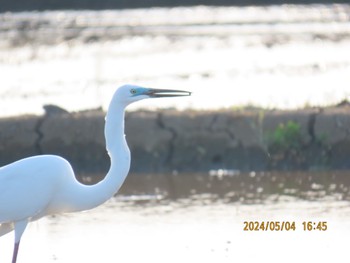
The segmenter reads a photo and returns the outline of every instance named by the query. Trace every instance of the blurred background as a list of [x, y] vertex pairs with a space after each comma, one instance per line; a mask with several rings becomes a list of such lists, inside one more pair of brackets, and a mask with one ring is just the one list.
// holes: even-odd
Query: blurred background
[[[244, 262], [280, 262], [344, 260], [347, 249], [345, 239], [350, 232], [349, 214], [350, 160], [350, 113], [350, 5], [345, 1], [183, 1], [44, 1], [0, 1], [0, 165], [35, 154], [58, 154], [68, 159], [72, 164], [80, 181], [91, 184], [101, 180], [108, 170], [109, 160], [105, 151], [103, 133], [104, 113], [116, 88], [126, 83], [157, 88], [183, 89], [193, 92], [192, 97], [144, 101], [131, 106], [126, 116], [126, 134], [133, 158], [130, 175], [118, 195], [101, 208], [76, 215], [63, 215], [47, 218], [33, 224], [23, 238], [19, 262], [110, 262], [163, 261]], [[244, 221], [294, 221], [297, 229], [288, 231], [243, 231]], [[9, 262], [12, 246], [12, 235], [0, 239], [1, 251], [0, 262]], [[328, 228], [325, 232], [317, 228], [318, 222], [327, 222]], [[302, 222], [316, 222], [309, 231]]]
[[[25, 3], [6, 1], [15, 10], [23, 8], [23, 12], [3, 12], [0, 16], [1, 105], [0, 111], [2, 116], [9, 116], [32, 113], [39, 114], [43, 112], [42, 105], [52, 103], [71, 111], [101, 107], [105, 109], [116, 86], [131, 82], [147, 86], [188, 89], [194, 92], [195, 97], [179, 100], [148, 101], [133, 107], [175, 107], [179, 109], [219, 109], [250, 105], [268, 108], [293, 109], [308, 106], [321, 106], [334, 104], [350, 97], [349, 84], [349, 6], [345, 4], [332, 4], [253, 6], [202, 6], [162, 8], [153, 7], [141, 9], [85, 10], [48, 10], [51, 6], [47, 3], [41, 7], [35, 0], [32, 8], [27, 7], [31, 1]], [[92, 1], [85, 1], [79, 9], [94, 8]], [[57, 7], [69, 8], [74, 2]], [[96, 6], [104, 7], [102, 0]], [[84, 98], [77, 103], [76, 97]], [[113, 5], [107, 1], [106, 6]]]

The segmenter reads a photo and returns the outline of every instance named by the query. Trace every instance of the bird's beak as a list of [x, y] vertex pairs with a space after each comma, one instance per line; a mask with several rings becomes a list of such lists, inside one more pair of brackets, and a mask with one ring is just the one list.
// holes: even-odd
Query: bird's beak
[[151, 89], [151, 88], [146, 91], [145, 90], [145, 95], [147, 95], [152, 98], [169, 97], [188, 96], [192, 95], [191, 94], [191, 92], [181, 90], [163, 89]]

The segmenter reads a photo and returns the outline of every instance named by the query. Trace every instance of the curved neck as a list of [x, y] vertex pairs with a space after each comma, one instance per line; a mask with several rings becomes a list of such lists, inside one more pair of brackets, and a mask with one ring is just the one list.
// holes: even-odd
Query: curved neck
[[111, 105], [108, 110], [106, 115], [105, 122], [105, 128], [104, 132], [106, 144], [106, 148], [110, 157], [112, 162], [112, 158], [118, 156], [113, 156], [121, 149], [125, 147], [127, 148], [124, 131], [124, 124], [125, 106], [119, 105], [116, 107]]
[[103, 203], [112, 197], [120, 188], [128, 174], [130, 166], [130, 152], [125, 139], [124, 130], [124, 116], [125, 106], [121, 105], [114, 105], [114, 107], [112, 102], [106, 116], [105, 131], [106, 148], [110, 157], [111, 165], [106, 177], [98, 183], [94, 185], [85, 185], [81, 184], [73, 189], [74, 196], [79, 198], [73, 198], [75, 203], [70, 211], [79, 211], [91, 209]]

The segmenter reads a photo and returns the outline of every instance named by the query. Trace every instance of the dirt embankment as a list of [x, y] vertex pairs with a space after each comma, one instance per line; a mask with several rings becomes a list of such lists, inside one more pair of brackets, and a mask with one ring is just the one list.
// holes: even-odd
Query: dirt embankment
[[[350, 107], [346, 106], [321, 109], [308, 109], [297, 111], [275, 111], [253, 110], [200, 112], [196, 111], [184, 112], [169, 111], [155, 112], [144, 111], [126, 113], [126, 132], [128, 143], [132, 153], [132, 165], [131, 172], [142, 173], [165, 173], [174, 171], [187, 172], [198, 172], [219, 169], [251, 171], [278, 170], [311, 170], [350, 169]], [[69, 113], [57, 111], [43, 116], [26, 116], [0, 119], [0, 166], [21, 158], [38, 154], [58, 154], [68, 159], [78, 173], [105, 173], [109, 166], [109, 159], [106, 153], [103, 131], [104, 121], [104, 113], [100, 111]]]

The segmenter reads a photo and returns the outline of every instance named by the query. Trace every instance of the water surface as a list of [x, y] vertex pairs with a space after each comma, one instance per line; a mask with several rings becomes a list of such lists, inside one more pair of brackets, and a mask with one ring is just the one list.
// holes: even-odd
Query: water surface
[[19, 13], [0, 13], [0, 111], [2, 116], [32, 113], [41, 114], [43, 104], [56, 104], [70, 111], [101, 107], [106, 108], [116, 87], [126, 83], [131, 83], [158, 88], [175, 88], [193, 91], [193, 96], [186, 98], [145, 101], [129, 108], [134, 109], [140, 108], [217, 109], [251, 105], [270, 108], [294, 109], [308, 105], [316, 106], [334, 104], [350, 96], [349, 82], [350, 56], [348, 51], [350, 43], [350, 31], [349, 4], [338, 5], [289, 5], [258, 7], [204, 7], [157, 8], [130, 10], [25, 12]]
[[[347, 250], [350, 231], [350, 202], [348, 198], [348, 185], [345, 180], [346, 173], [332, 174], [334, 179], [319, 181], [325, 174], [297, 174], [289, 173], [289, 175], [273, 173], [264, 177], [280, 177], [277, 184], [288, 181], [289, 177], [296, 175], [296, 183], [306, 177], [305, 186], [296, 188], [285, 185], [280, 193], [270, 190], [265, 197], [260, 194], [266, 190], [257, 190], [260, 184], [255, 182], [253, 187], [246, 187], [240, 183], [250, 181], [254, 178], [258, 178], [260, 174], [236, 181], [242, 188], [242, 192], [249, 191], [244, 196], [250, 196], [250, 199], [230, 199], [218, 197], [217, 189], [213, 191], [204, 191], [198, 190], [196, 194], [180, 195], [175, 199], [147, 191], [142, 194], [122, 194], [133, 189], [130, 185], [114, 198], [96, 209], [86, 212], [49, 217], [30, 224], [22, 240], [19, 262], [144, 262], [277, 262], [343, 262], [348, 256]], [[296, 227], [295, 231], [243, 231], [244, 221], [281, 221], [295, 222]], [[0, 238], [0, 262], [9, 262], [11, 257], [12, 243], [12, 234]], [[304, 231], [302, 221], [327, 222], [327, 231]], [[314, 195], [322, 189], [329, 189], [325, 194]], [[233, 192], [237, 192], [240, 187], [232, 186]], [[309, 193], [301, 196], [297, 192]], [[226, 182], [223, 177], [220, 182]], [[138, 192], [143, 188], [139, 186]], [[307, 183], [309, 177], [309, 187]]]

